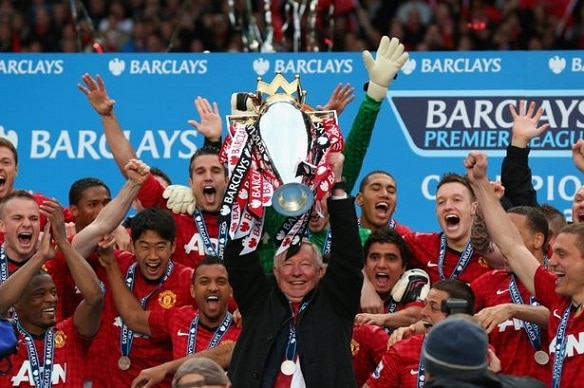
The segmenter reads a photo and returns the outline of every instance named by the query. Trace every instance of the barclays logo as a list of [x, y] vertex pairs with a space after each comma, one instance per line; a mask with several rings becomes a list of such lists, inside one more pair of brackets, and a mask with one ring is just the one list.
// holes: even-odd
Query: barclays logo
[[109, 71], [115, 76], [117, 76], [121, 75], [124, 71], [126, 66], [124, 61], [118, 58], [114, 58], [109, 61], [108, 66]]
[[16, 131], [12, 130], [5, 130], [5, 129], [1, 124], [0, 126], [0, 136], [1, 138], [5, 138], [11, 142], [14, 146], [16, 148], [18, 148], [18, 137]]
[[557, 55], [554, 56], [548, 60], [548, 65], [551, 71], [555, 74], [559, 74], [563, 72], [565, 70], [566, 66], [566, 59]]
[[253, 61], [253, 69], [256, 73], [258, 76], [262, 76], [266, 74], [269, 71], [270, 67], [270, 62], [267, 60], [263, 58], [259, 58]]

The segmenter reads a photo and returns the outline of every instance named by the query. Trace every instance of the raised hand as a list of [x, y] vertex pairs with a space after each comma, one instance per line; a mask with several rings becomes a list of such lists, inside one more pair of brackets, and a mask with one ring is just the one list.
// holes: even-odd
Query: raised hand
[[78, 84], [77, 86], [87, 97], [91, 105], [98, 114], [108, 116], [112, 114], [115, 100], [110, 99], [105, 88], [104, 82], [101, 76], [98, 74], [94, 80], [87, 72], [81, 77], [85, 84], [85, 86]]
[[471, 151], [468, 155], [463, 162], [464, 166], [467, 170], [467, 176], [471, 182], [475, 182], [486, 178], [487, 170], [487, 157], [485, 153], [475, 151]]
[[221, 139], [222, 127], [222, 122], [220, 117], [217, 103], [210, 104], [208, 100], [199, 96], [194, 101], [194, 105], [201, 119], [200, 123], [194, 120], [188, 120], [188, 123], [194, 127], [201, 134], [210, 141], [218, 141]]
[[46, 216], [51, 225], [51, 232], [52, 238], [55, 242], [59, 243], [67, 240], [67, 236], [64, 219], [63, 211], [63, 207], [57, 202], [53, 200], [45, 200], [40, 206], [40, 212], [45, 216]]
[[531, 101], [526, 112], [526, 101], [521, 99], [519, 106], [519, 115], [513, 105], [509, 105], [510, 111], [513, 118], [512, 136], [512, 140], [511, 144], [517, 147], [526, 148], [530, 140], [535, 137], [538, 136], [549, 127], [548, 123], [538, 126], [537, 125], [544, 111], [542, 107], [535, 109], [535, 102]]
[[116, 263], [116, 259], [114, 253], [114, 247], [116, 243], [115, 238], [113, 234], [110, 234], [105, 236], [98, 242], [96, 251], [98, 255], [100, 264], [104, 267], [107, 267]]
[[404, 47], [397, 38], [390, 38], [384, 35], [380, 42], [375, 59], [368, 50], [363, 51], [362, 55], [365, 66], [369, 76], [369, 83], [367, 89], [367, 94], [376, 101], [382, 101], [386, 96], [388, 87], [398, 72], [409, 58], [408, 52], [404, 52]]
[[338, 116], [344, 111], [345, 107], [353, 101], [355, 97], [354, 93], [354, 89], [349, 83], [345, 84], [339, 83], [334, 89], [328, 102], [323, 106], [317, 105], [317, 110], [336, 110]]
[[135, 184], [140, 185], [144, 183], [147, 179], [149, 175], [150, 171], [150, 167], [145, 163], [140, 160], [135, 159], [131, 159], [124, 168], [127, 177], [135, 183]]

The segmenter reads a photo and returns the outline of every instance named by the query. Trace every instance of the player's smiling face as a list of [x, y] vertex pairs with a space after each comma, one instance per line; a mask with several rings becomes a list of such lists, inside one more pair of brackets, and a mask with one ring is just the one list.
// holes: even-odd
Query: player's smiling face
[[191, 176], [189, 180], [197, 203], [197, 207], [205, 211], [212, 212], [218, 211], [220, 205], [222, 200], [227, 182], [223, 165], [219, 161], [218, 155], [213, 154], [198, 155], [192, 162], [191, 171]]
[[232, 293], [231, 287], [228, 281], [228, 275], [225, 266], [220, 264], [204, 264], [198, 266], [195, 272], [193, 285], [191, 287], [191, 293], [194, 298], [201, 313], [200, 318], [202, 323], [208, 326], [213, 327], [220, 324], [227, 309], [228, 300]]
[[161, 279], [168, 267], [171, 256], [174, 251], [175, 247], [174, 241], [169, 241], [163, 238], [157, 233], [151, 230], [146, 230], [134, 243], [134, 251], [140, 271], [145, 278], [152, 281]]
[[20, 323], [30, 334], [41, 335], [50, 327], [56, 324], [57, 293], [54, 282], [49, 274], [43, 273], [33, 277], [27, 286], [19, 302], [15, 305], [15, 309], [18, 315]]
[[367, 178], [367, 181], [361, 192], [356, 195], [356, 202], [361, 208], [361, 221], [364, 227], [374, 230], [381, 229], [385, 227], [395, 211], [397, 202], [397, 185], [394, 179], [386, 174], [382, 173], [375, 173]]
[[13, 190], [14, 183], [17, 175], [18, 169], [16, 162], [14, 153], [9, 148], [5, 147], [0, 147], [0, 199], [5, 197], [9, 193]]

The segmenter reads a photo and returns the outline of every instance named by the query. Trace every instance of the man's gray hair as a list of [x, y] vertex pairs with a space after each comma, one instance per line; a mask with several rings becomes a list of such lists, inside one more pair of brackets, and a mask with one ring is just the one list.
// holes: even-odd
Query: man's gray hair
[[[313, 252], [316, 263], [318, 267], [323, 267], [323, 258], [322, 253], [318, 246], [312, 242], [309, 238], [303, 237], [301, 241], [300, 246], [305, 245], [309, 245]], [[285, 251], [275, 256], [274, 261], [274, 266], [280, 265], [279, 264], [286, 260], [288, 251]]]
[[[218, 385], [228, 387], [232, 386], [225, 372], [216, 362], [206, 357], [194, 357], [184, 362], [177, 370], [172, 381], [172, 388], [193, 387], [204, 387], [208, 385]], [[184, 375], [197, 374], [202, 376], [203, 380], [185, 385], [177, 383]]]

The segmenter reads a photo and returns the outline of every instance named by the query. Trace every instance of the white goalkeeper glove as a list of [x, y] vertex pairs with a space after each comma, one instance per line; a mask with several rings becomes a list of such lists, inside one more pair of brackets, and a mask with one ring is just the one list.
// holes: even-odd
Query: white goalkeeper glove
[[369, 75], [369, 80], [367, 88], [367, 94], [376, 101], [381, 101], [386, 97], [388, 88], [391, 82], [410, 56], [404, 51], [404, 47], [397, 38], [390, 38], [383, 35], [377, 50], [375, 59], [368, 50], [364, 50], [362, 54], [363, 60], [367, 71]]
[[163, 193], [163, 198], [167, 199], [167, 208], [178, 214], [188, 213], [190, 216], [194, 213], [196, 206], [196, 200], [193, 194], [192, 188], [187, 186], [179, 185], [170, 185], [166, 187]]
[[428, 275], [424, 270], [418, 269], [411, 269], [404, 272], [392, 289], [391, 293], [393, 301], [404, 304], [416, 301], [424, 301], [430, 289], [430, 280]]

